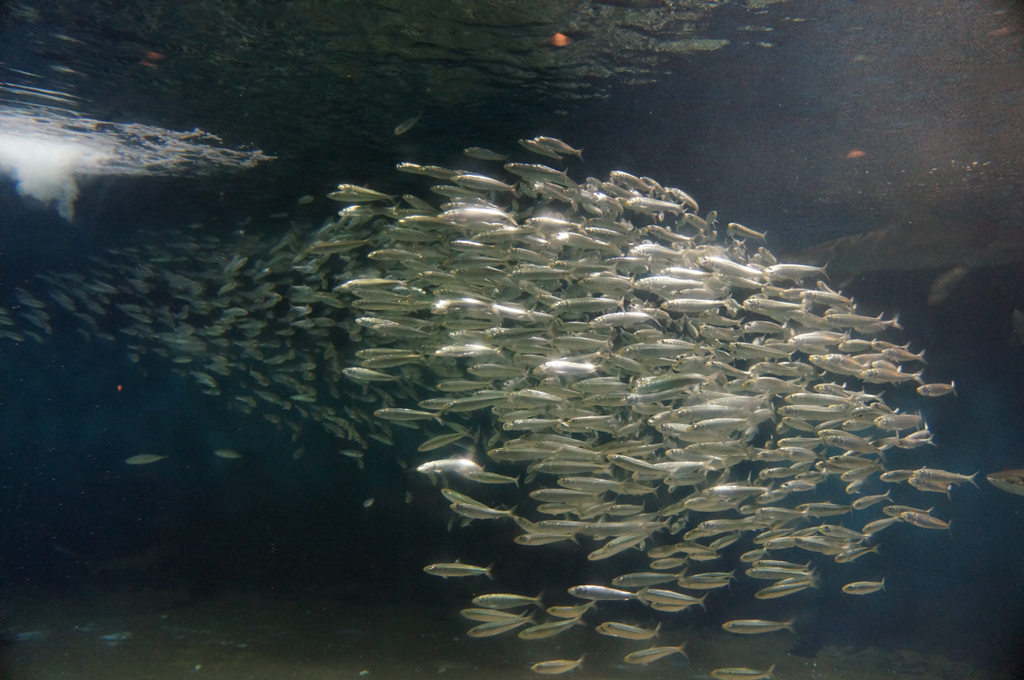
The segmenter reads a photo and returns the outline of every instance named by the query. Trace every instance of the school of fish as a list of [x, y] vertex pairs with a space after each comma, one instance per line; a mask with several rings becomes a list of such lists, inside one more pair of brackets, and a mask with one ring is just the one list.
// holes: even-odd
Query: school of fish
[[[591, 561], [607, 560], [612, 578], [575, 586], [538, 621], [541, 598], [500, 592], [479, 595], [461, 615], [475, 623], [470, 638], [515, 633], [526, 641], [552, 637], [581, 626], [642, 645], [623, 661], [645, 665], [687, 651], [679, 639], [642, 647], [686, 609], [713, 606], [717, 591], [739, 578], [764, 581], [756, 600], [796, 597], [808, 588], [833, 587], [855, 596], [882, 591], [884, 579], [820, 585], [815, 560], [869, 563], [883, 529], [899, 523], [922, 529], [949, 529], [927, 501], [904, 506], [918, 491], [943, 499], [974, 477], [921, 466], [921, 449], [933, 439], [921, 415], [893, 410], [883, 401], [883, 389], [916, 389], [927, 398], [954, 393], [955, 385], [923, 381], [924, 354], [894, 340], [898, 319], [860, 314], [854, 301], [828, 285], [825, 268], [778, 262], [763, 245], [764, 234], [700, 210], [696, 200], [682, 190], [624, 172], [577, 182], [558, 169], [473, 146], [466, 155], [495, 166], [489, 174], [404, 162], [396, 169], [435, 180], [430, 201], [343, 184], [328, 196], [345, 206], [319, 229], [292, 229], [275, 239], [260, 235], [210, 236], [197, 229], [139, 235], [138, 245], [112, 249], [87, 271], [45, 274], [43, 293], [18, 288], [11, 311], [0, 308], [0, 337], [43, 340], [59, 314], [87, 340], [122, 341], [134, 362], [156, 354], [196, 381], [199, 390], [293, 431], [296, 443], [314, 423], [339, 438], [339, 451], [359, 464], [370, 448], [395, 444], [396, 428], [408, 428], [419, 442], [414, 468], [438, 482], [456, 520], [515, 522], [522, 549], [574, 541]], [[436, 577], [501, 579], [502, 564], [481, 567], [456, 561], [425, 566]], [[581, 152], [554, 138], [521, 140], [526, 151], [562, 163]], [[735, 635], [793, 630], [794, 622], [741, 618], [721, 625]], [[773, 672], [739, 666], [714, 670], [715, 678], [769, 678]], [[539, 674], [559, 674], [581, 667], [584, 658], [534, 663]], [[650, 619], [614, 621], [619, 602], [641, 602]], [[511, 509], [492, 501], [493, 484], [522, 497]], [[143, 465], [166, 457], [146, 453], [126, 462]]]

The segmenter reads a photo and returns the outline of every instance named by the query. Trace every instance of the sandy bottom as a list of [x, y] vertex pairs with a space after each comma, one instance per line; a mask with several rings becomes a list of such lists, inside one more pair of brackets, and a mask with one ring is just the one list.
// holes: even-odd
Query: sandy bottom
[[568, 673], [566, 678], [708, 678], [714, 668], [741, 666], [763, 669], [776, 664], [775, 679], [866, 680], [870, 679], [993, 680], [998, 677], [964, 663], [908, 651], [824, 648], [813, 659], [789, 655], [794, 639], [787, 631], [757, 636], [737, 636], [715, 631], [666, 632], [657, 644], [674, 646], [686, 638], [690, 660], [674, 655], [644, 667], [622, 663], [626, 653], [646, 648], [650, 643], [603, 638], [582, 627], [547, 640], [521, 641], [512, 634], [486, 639], [468, 639], [463, 632], [470, 626], [454, 613], [392, 605], [366, 607], [252, 594], [224, 594], [204, 599], [188, 599], [151, 591], [127, 591], [86, 596], [43, 599], [0, 593], [4, 645], [0, 651], [1, 680], [157, 680], [185, 678], [228, 680], [306, 680], [440, 678], [447, 680], [539, 678], [528, 667], [541, 660], [574, 659], [587, 652], [583, 668]]

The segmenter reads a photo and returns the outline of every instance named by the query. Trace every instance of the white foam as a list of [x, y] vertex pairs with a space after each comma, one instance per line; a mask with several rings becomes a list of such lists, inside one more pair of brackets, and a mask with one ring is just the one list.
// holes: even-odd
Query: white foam
[[79, 194], [75, 175], [100, 166], [105, 156], [97, 153], [80, 143], [59, 141], [43, 135], [28, 136], [0, 134], [0, 169], [15, 180], [17, 191], [23, 196], [31, 196], [47, 204], [56, 201], [59, 214], [69, 221], [73, 218], [75, 202]]
[[19, 194], [32, 197], [48, 205], [54, 203], [60, 215], [70, 221], [74, 214], [74, 205], [79, 193], [77, 178], [95, 175], [161, 175], [204, 174], [220, 169], [244, 169], [270, 158], [259, 151], [238, 151], [217, 146], [219, 138], [201, 131], [179, 132], [133, 123], [123, 124], [109, 123], [53, 110], [28, 110], [0, 107], [0, 171], [14, 179]]

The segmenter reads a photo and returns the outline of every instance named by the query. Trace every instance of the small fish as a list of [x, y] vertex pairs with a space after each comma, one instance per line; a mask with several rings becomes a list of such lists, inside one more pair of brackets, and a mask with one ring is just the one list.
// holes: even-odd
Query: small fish
[[541, 155], [552, 158], [556, 160], [561, 160], [561, 155], [556, 152], [533, 140], [518, 139], [519, 144], [528, 150]]
[[628, 654], [623, 658], [626, 663], [646, 665], [675, 653], [680, 654], [688, 659], [685, 649], [687, 643], [685, 641], [678, 646], [674, 647], [652, 647], [648, 649], [635, 652]]
[[574, 661], [568, 660], [555, 660], [536, 663], [531, 666], [532, 671], [539, 674], [560, 674], [568, 672], [576, 668], [580, 667], [586, 655], [582, 655], [579, 659]]
[[423, 570], [428, 574], [443, 578], [464, 577], [486, 575], [490, 580], [494, 580], [492, 573], [493, 564], [485, 568], [456, 562], [454, 563], [439, 563], [426, 566]]
[[968, 482], [978, 488], [973, 478], [978, 474], [966, 475], [959, 474], [937, 469], [922, 468], [915, 471], [908, 480], [911, 485], [918, 486], [917, 482], [924, 481], [939, 484], [946, 485], [950, 484], [957, 485], [964, 482]]
[[774, 664], [764, 671], [740, 667], [716, 669], [711, 672], [711, 676], [719, 680], [767, 680], [771, 679], [775, 666]]
[[612, 600], [612, 601], [633, 599], [637, 598], [637, 594], [622, 590], [593, 585], [579, 585], [568, 589], [569, 594], [580, 599], [597, 600]]
[[476, 638], [489, 637], [502, 634], [508, 632], [528, 623], [532, 622], [532, 615], [530, 616], [508, 621], [497, 621], [480, 624], [466, 632], [468, 636]]
[[451, 179], [461, 187], [479, 191], [512, 191], [513, 187], [505, 183], [495, 179], [481, 175], [470, 173], [459, 173]]
[[479, 608], [468, 608], [460, 611], [460, 615], [470, 620], [481, 622], [508, 621], [523, 619], [522, 615], [503, 611], [495, 609]]
[[168, 456], [153, 454], [140, 454], [127, 458], [124, 462], [130, 465], [141, 465], [153, 463], [167, 458]]
[[854, 501], [851, 505], [854, 510], [859, 510], [867, 508], [877, 503], [889, 500], [889, 490], [885, 494], [862, 497]]
[[[574, 149], [560, 140], [549, 137], [540, 136], [528, 141], [550, 153], [545, 155], [554, 154], [555, 158], [564, 155], [574, 155], [582, 161], [582, 149]], [[534, 151], [534, 147], [527, 147]]]
[[497, 161], [506, 160], [508, 156], [494, 152], [484, 148], [478, 147], [470, 147], [463, 150], [464, 154], [469, 157], [481, 160], [490, 160]]
[[773, 281], [784, 279], [798, 281], [805, 277], [819, 274], [827, 277], [824, 266], [819, 267], [795, 264], [776, 264], [765, 268], [764, 273], [767, 277]]
[[685, 607], [697, 605], [706, 610], [705, 603], [707, 595], [700, 598], [674, 591], [660, 589], [644, 588], [638, 594], [638, 599], [647, 604], [657, 604], [681, 607]]
[[989, 482], [998, 488], [1009, 493], [1020, 495], [1024, 496], [1024, 469], [1018, 469], [989, 474], [986, 478]]
[[437, 166], [424, 166], [412, 163], [403, 162], [396, 165], [397, 171], [427, 176], [439, 179], [448, 180], [458, 172]]
[[663, 558], [661, 559], [655, 560], [650, 563], [650, 568], [658, 570], [670, 570], [678, 568], [686, 563], [686, 558]]
[[596, 601], [591, 601], [584, 605], [568, 606], [557, 606], [549, 607], [546, 611], [548, 614], [557, 618], [574, 619], [581, 617], [584, 613], [597, 606]]
[[351, 367], [343, 369], [342, 373], [347, 377], [353, 381], [366, 383], [373, 382], [379, 382], [398, 381], [399, 377], [378, 371], [364, 368]]
[[842, 592], [849, 594], [862, 595], [873, 593], [879, 590], [884, 590], [884, 578], [880, 582], [864, 581], [854, 582], [847, 584], [842, 587]]
[[782, 622], [754, 619], [752, 620], [733, 620], [722, 624], [722, 628], [729, 632], [740, 634], [756, 634], [767, 633], [785, 629], [795, 633], [793, 626], [795, 619], [791, 619], [786, 622]]
[[481, 467], [473, 461], [465, 458], [450, 458], [426, 462], [420, 465], [416, 468], [417, 472], [423, 473], [429, 475], [447, 473], [464, 474], [470, 471], [483, 471]]
[[369, 508], [373, 506], [375, 502], [375, 498], [370, 498], [366, 499], [362, 504], [364, 508]]
[[598, 626], [595, 630], [600, 634], [612, 637], [616, 637], [634, 640], [646, 640], [655, 637], [659, 633], [661, 625], [660, 622], [655, 629], [648, 629], [616, 622], [604, 622]]
[[462, 476], [466, 479], [480, 483], [487, 484], [512, 484], [519, 485], [519, 478], [483, 471], [470, 470], [465, 472]]
[[442, 447], [469, 436], [467, 432], [460, 432], [458, 433], [451, 433], [439, 435], [432, 437], [419, 446], [417, 450], [421, 452], [428, 452]]
[[419, 122], [423, 115], [422, 113], [403, 121], [394, 128], [394, 136], [399, 136], [407, 132]]
[[509, 609], [528, 605], [532, 604], [538, 607], [542, 607], [542, 594], [533, 598], [512, 594], [498, 593], [478, 596], [473, 598], [472, 602], [475, 606], [491, 609]]
[[466, 495], [448, 488], [445, 488], [441, 490], [442, 495], [453, 504], [458, 503], [462, 503], [476, 505], [484, 508], [489, 507], [484, 504]]
[[899, 518], [904, 521], [920, 528], [941, 530], [950, 528], [950, 523], [931, 516], [927, 512], [911, 511], [899, 512]]
[[108, 644], [113, 645], [130, 639], [133, 637], [131, 632], [119, 632], [110, 634], [100, 637], [101, 640]]
[[338, 186], [337, 190], [328, 194], [328, 198], [336, 201], [361, 203], [362, 202], [393, 201], [394, 197], [359, 186], [347, 184], [342, 184]]
[[574, 626], [581, 623], [578, 617], [573, 619], [562, 619], [538, 625], [525, 629], [518, 634], [519, 639], [530, 640], [543, 639], [557, 635], [570, 629]]
[[864, 526], [861, 531], [863, 533], [870, 536], [901, 520], [897, 517], [889, 517], [874, 521]]
[[860, 378], [866, 382], [877, 383], [898, 383], [912, 380], [918, 382], [922, 387], [925, 384], [921, 377], [923, 370], [917, 372], [912, 374], [894, 370], [886, 369], [869, 369], [864, 371], [860, 374]]
[[437, 413], [432, 413], [413, 409], [397, 408], [386, 408], [375, 410], [374, 415], [385, 420], [396, 421], [414, 421], [428, 419], [434, 419], [443, 424], [443, 421]]
[[514, 512], [516, 508], [514, 507], [509, 510], [498, 510], [473, 502], [475, 503], [455, 503], [451, 504], [450, 509], [457, 514], [464, 517], [472, 519], [484, 519], [515, 518]]
[[951, 393], [956, 397], [955, 381], [952, 381], [948, 384], [932, 383], [921, 385], [917, 388], [917, 392], [923, 396], [930, 397], [934, 397], [943, 396]]
[[222, 458], [229, 459], [237, 459], [243, 456], [239, 453], [230, 449], [218, 449], [214, 451], [214, 455]]
[[814, 580], [810, 578], [796, 578], [794, 579], [789, 579], [779, 582], [772, 586], [757, 591], [754, 595], [756, 599], [774, 599], [790, 595], [804, 590], [815, 585]]
[[298, 205], [307, 205], [313, 202], [316, 198], [312, 195], [304, 195], [297, 200]]
[[730, 235], [737, 234], [746, 237], [757, 238], [763, 241], [766, 240], [767, 232], [758, 232], [737, 223], [728, 223], [727, 227], [727, 231]]

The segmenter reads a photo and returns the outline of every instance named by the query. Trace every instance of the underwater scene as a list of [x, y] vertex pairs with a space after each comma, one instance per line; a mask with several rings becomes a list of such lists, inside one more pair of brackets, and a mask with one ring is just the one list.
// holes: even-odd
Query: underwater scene
[[245, 680], [609, 678], [755, 680], [1024, 679], [1024, 8], [1009, 0], [455, 0], [148, 0], [11, 0], [0, 7], [0, 680]]

